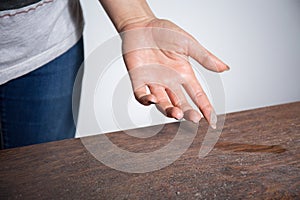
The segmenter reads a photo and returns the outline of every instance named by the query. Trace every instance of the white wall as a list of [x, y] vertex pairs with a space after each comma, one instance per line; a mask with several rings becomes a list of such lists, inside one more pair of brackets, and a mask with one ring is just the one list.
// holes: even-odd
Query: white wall
[[[165, 18], [171, 20], [193, 35], [206, 47], [229, 65], [232, 70], [221, 75], [225, 89], [226, 99], [226, 112], [231, 112], [296, 101], [300, 101], [300, 86], [299, 82], [300, 68], [300, 0], [222, 0], [218, 1], [214, 0], [149, 0], [148, 2], [156, 15], [161, 18]], [[84, 33], [86, 57], [102, 43], [117, 34], [97, 0], [82, 0], [86, 24]], [[151, 123], [144, 113], [152, 112], [150, 108], [146, 108], [135, 103], [130, 103], [130, 110], [134, 113], [133, 118], [136, 127], [150, 125]], [[115, 125], [109, 114], [103, 115], [99, 114], [99, 120], [105, 125], [100, 132], [108, 132], [124, 128], [132, 128], [132, 126], [124, 127], [119, 127]], [[119, 80], [126, 72], [121, 59], [114, 64], [115, 70], [109, 75], [113, 83]], [[105, 87], [112, 91], [115, 85], [107, 83]], [[109, 106], [109, 100], [102, 100], [99, 104]], [[155, 123], [165, 123], [164, 118], [160, 118]], [[93, 73], [86, 67], [86, 74]], [[82, 104], [86, 103], [83, 96]], [[95, 111], [101, 113], [104, 109]]]

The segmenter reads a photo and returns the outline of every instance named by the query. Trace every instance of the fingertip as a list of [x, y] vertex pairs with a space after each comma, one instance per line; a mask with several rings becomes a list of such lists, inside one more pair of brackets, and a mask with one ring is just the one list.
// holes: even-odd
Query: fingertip
[[216, 129], [216, 125], [212, 125], [214, 124], [210, 125], [212, 129]]
[[157, 102], [157, 100], [155, 96], [151, 94], [149, 94], [144, 96], [143, 96], [139, 98], [138, 99], [139, 102], [143, 105], [147, 106], [152, 104], [156, 104]]
[[230, 68], [227, 64], [226, 66], [226, 70], [224, 71], [229, 71], [230, 69]]
[[222, 61], [217, 58], [215, 58], [216, 60], [215, 59], [216, 65], [216, 69], [218, 70], [215, 70], [215, 72], [219, 72], [220, 73], [225, 71], [229, 71], [230, 69], [230, 67], [226, 64], [222, 62]]
[[174, 118], [178, 120], [182, 119], [184, 115], [182, 111], [178, 108], [177, 107], [178, 111], [175, 111], [173, 117], [174, 115]]
[[224, 64], [224, 68], [219, 72], [223, 72], [231, 70], [230, 69], [230, 67], [228, 65]]
[[152, 94], [148, 95], [148, 99], [147, 97], [149, 103], [152, 104], [156, 104], [158, 102], [156, 97], [153, 95]]
[[210, 126], [214, 129], [216, 129], [217, 120], [217, 116], [214, 110], [212, 110], [210, 114], [210, 117], [209, 122]]
[[201, 119], [201, 114], [200, 116], [199, 112], [196, 111], [192, 109], [191, 110], [187, 110], [184, 114], [184, 118], [189, 121], [192, 121], [194, 123], [199, 123], [199, 122]]
[[183, 113], [181, 109], [177, 107], [169, 107], [171, 108], [167, 108], [166, 111], [167, 116], [170, 117], [174, 118], [178, 120], [182, 119], [183, 117]]

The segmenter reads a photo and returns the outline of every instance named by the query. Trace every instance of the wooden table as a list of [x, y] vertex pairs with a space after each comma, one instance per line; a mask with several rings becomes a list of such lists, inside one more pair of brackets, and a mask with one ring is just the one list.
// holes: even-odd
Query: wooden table
[[[222, 134], [214, 148], [205, 158], [199, 159], [198, 154], [200, 146], [207, 128], [207, 124], [204, 120], [200, 124], [200, 128], [190, 148], [177, 160], [169, 166], [157, 171], [137, 174], [118, 171], [107, 167], [92, 156], [83, 145], [80, 139], [73, 139], [0, 151], [0, 199], [300, 199], [300, 102], [229, 114], [226, 117], [226, 122]], [[179, 124], [174, 123], [166, 125], [160, 133], [150, 138], [144, 139], [137, 139], [120, 132], [106, 134], [112, 141], [124, 149], [149, 151], [167, 144], [174, 135]], [[91, 140], [95, 142], [99, 136], [92, 136]]]

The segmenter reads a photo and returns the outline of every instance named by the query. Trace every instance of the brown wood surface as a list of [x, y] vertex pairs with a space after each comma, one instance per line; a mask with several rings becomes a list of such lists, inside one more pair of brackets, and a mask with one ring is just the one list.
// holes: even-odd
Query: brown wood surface
[[[0, 199], [300, 199], [300, 102], [235, 113], [227, 115], [225, 124], [222, 134], [214, 148], [205, 158], [198, 159], [199, 148], [207, 129], [207, 123], [202, 121], [197, 135], [189, 149], [177, 160], [169, 166], [157, 171], [139, 174], [121, 172], [110, 168], [104, 165], [92, 156], [84, 147], [80, 139], [73, 139], [0, 151]], [[173, 138], [179, 123], [167, 124], [161, 132], [151, 138], [143, 139], [137, 139], [120, 132], [107, 134], [114, 143], [124, 149], [139, 152], [150, 152], [167, 144]], [[91, 136], [90, 141], [96, 143], [99, 136]], [[146, 132], [153, 128], [145, 128], [137, 131]]]

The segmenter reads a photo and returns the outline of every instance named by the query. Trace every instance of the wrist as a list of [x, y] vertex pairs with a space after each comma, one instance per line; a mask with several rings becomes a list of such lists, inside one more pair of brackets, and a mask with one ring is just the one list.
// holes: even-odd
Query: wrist
[[147, 0], [99, 0], [105, 10], [109, 16], [118, 32], [123, 32], [121, 31], [129, 30], [127, 28], [134, 24], [145, 24], [150, 21], [156, 18], [146, 1]]
[[140, 17], [128, 18], [128, 19], [121, 22], [117, 28], [118, 32], [122, 32], [130, 30], [137, 28], [144, 27], [151, 22], [157, 19], [154, 15], [152, 16], [144, 16]]

